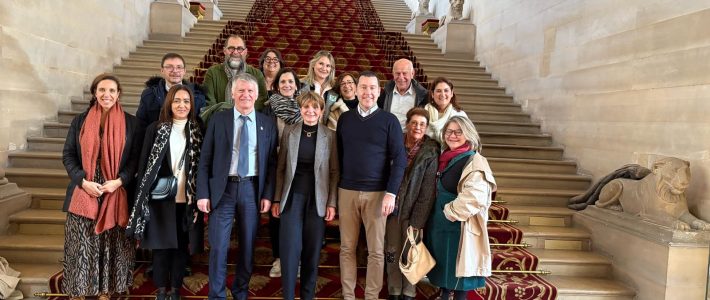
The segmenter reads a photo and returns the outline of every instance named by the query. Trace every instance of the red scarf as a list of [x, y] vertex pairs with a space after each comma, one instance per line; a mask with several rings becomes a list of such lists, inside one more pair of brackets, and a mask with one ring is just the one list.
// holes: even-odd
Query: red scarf
[[[97, 103], [88, 112], [80, 132], [79, 141], [82, 148], [81, 158], [87, 181], [93, 181], [95, 173], [97, 160], [100, 150], [101, 154], [100, 166], [102, 174], [107, 181], [118, 178], [119, 168], [125, 143], [126, 133], [125, 116], [119, 101], [108, 111], [103, 124], [104, 132], [102, 139], [99, 135], [101, 124], [102, 107]], [[74, 190], [69, 208], [70, 212], [96, 221], [95, 233], [99, 234], [116, 226], [126, 227], [128, 222], [128, 214], [127, 193], [122, 185], [112, 193], [103, 194], [103, 204], [99, 207], [97, 198], [90, 195], [78, 185]]]
[[446, 150], [440, 155], [439, 160], [438, 172], [442, 172], [448, 165], [450, 161], [458, 155], [470, 150], [472, 146], [468, 142], [455, 149], [448, 149]]

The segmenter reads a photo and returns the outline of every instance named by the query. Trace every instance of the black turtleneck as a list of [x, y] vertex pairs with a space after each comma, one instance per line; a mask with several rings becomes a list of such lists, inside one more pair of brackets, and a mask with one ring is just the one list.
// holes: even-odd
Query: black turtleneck
[[358, 104], [358, 100], [356, 96], [355, 98], [350, 100], [345, 100], [343, 97], [343, 102], [345, 103], [349, 110], [355, 110]]
[[307, 125], [303, 122], [297, 157], [297, 164], [292, 185], [294, 192], [306, 195], [313, 195], [315, 188], [315, 181], [314, 166], [316, 143], [318, 132], [318, 125]]

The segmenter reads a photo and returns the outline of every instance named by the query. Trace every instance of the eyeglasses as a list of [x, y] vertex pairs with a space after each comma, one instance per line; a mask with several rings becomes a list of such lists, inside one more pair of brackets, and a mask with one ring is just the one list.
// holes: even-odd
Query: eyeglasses
[[353, 85], [356, 83], [353, 81], [344, 81], [339, 84], [343, 85]]
[[165, 65], [167, 66], [163, 66], [163, 70], [164, 69], [168, 71], [180, 71], [185, 70], [185, 67], [181, 65], [176, 66], [170, 65]]
[[414, 128], [420, 127], [424, 128], [427, 127], [427, 123], [425, 122], [418, 122], [413, 120], [413, 121], [410, 122], [409, 125]]
[[461, 130], [446, 130], [444, 134], [444, 136], [448, 137], [449, 136], [453, 135], [457, 137], [463, 135], [463, 131]]
[[236, 47], [230, 46], [225, 48], [230, 54], [236, 51], [236, 52], [240, 54], [246, 50], [246, 48], [244, 47]]
[[264, 62], [268, 64], [273, 64], [280, 63], [279, 59], [277, 58], [270, 58], [268, 57], [264, 59]]

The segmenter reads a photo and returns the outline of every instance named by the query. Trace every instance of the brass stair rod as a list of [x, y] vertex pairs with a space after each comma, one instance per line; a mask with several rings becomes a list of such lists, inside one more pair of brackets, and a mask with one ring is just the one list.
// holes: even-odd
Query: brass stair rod
[[519, 247], [526, 248], [531, 247], [531, 245], [527, 243], [522, 243], [518, 244], [512, 243], [508, 244], [504, 243], [491, 243], [490, 246], [493, 247]]
[[550, 275], [551, 273], [550, 271], [544, 270], [492, 270], [492, 273], [497, 273], [524, 274], [533, 274], [546, 275]]
[[[156, 295], [152, 294], [140, 295], [128, 295], [119, 294], [111, 297], [112, 298], [143, 298], [154, 299]], [[42, 298], [51, 297], [70, 297], [66, 294], [59, 293], [37, 292], [39, 293], [34, 293], [34, 297], [44, 297]], [[254, 296], [250, 296], [249, 299], [269, 300], [284, 299], [281, 297], [268, 297], [260, 296], [262, 297]], [[207, 299], [209, 296], [193, 295], [189, 295], [185, 296], [181, 295], [180, 298], [195, 299]], [[326, 300], [337, 300], [341, 298], [316, 297], [313, 299]], [[233, 299], [232, 295], [225, 298], [228, 299]]]
[[489, 223], [499, 223], [512, 224], [516, 224], [520, 221], [516, 220], [488, 220]]
[[501, 204], [508, 203], [504, 200], [492, 200], [492, 203], [497, 204]]

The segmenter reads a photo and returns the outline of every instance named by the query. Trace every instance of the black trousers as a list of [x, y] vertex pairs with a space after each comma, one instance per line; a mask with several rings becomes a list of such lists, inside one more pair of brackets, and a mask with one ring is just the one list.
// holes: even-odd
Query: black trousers
[[187, 231], [183, 231], [183, 223], [185, 216], [186, 203], [178, 203], [176, 206], [176, 228], [178, 243], [178, 248], [174, 249], [153, 249], [153, 280], [158, 288], [181, 288], [185, 272], [185, 268], [187, 264], [189, 256], [189, 251], [188, 247], [189, 241], [189, 236]]
[[318, 215], [315, 196], [292, 193], [281, 215], [280, 235], [281, 239], [280, 247], [282, 275], [283, 299], [294, 299], [299, 261], [301, 265], [300, 278], [300, 299], [313, 299], [315, 295], [315, 288], [318, 272], [318, 267], [325, 230], [325, 219]]

